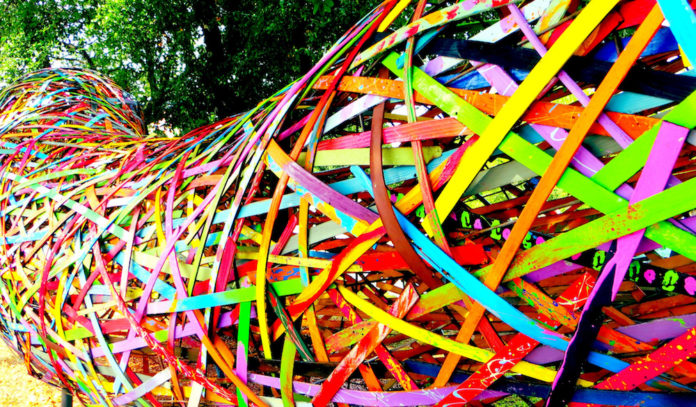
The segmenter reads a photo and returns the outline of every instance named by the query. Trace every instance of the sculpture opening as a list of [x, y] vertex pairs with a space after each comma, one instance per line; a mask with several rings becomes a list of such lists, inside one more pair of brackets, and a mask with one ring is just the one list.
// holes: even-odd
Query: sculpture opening
[[[357, 405], [361, 406], [490, 405], [501, 400], [540, 405], [594, 404], [655, 406], [696, 403], [696, 366], [688, 360], [696, 354], [696, 257], [693, 129], [696, 125], [696, 82], [688, 60], [696, 60], [689, 2], [536, 0], [532, 1], [467, 0], [452, 5], [390, 0], [381, 4], [338, 39], [311, 71], [252, 109], [177, 137], [147, 133], [134, 98], [97, 72], [55, 68], [28, 74], [0, 92], [0, 324], [3, 340], [23, 358], [29, 373], [70, 391], [86, 405]], [[500, 17], [492, 22], [480, 17], [491, 12]]]

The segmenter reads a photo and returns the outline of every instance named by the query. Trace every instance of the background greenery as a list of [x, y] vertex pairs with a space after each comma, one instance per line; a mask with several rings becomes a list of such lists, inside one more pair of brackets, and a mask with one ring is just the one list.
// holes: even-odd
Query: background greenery
[[25, 73], [50, 66], [91, 68], [106, 74], [142, 102], [148, 124], [164, 119], [170, 125], [185, 131], [225, 116], [246, 110], [309, 70], [328, 47], [378, 2], [367, 0], [54, 0], [1, 0], [0, 5], [0, 85], [9, 83]]

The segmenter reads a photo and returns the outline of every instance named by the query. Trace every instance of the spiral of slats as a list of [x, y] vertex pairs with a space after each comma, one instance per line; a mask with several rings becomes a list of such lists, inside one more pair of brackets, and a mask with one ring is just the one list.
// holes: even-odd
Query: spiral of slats
[[182, 135], [147, 133], [134, 98], [95, 72], [55, 68], [27, 75], [0, 92], [0, 329], [2, 339], [23, 359], [29, 374], [69, 390], [87, 406], [350, 405], [363, 406], [476, 405], [696, 405], [696, 283], [696, 151], [691, 129], [696, 126], [696, 79], [689, 61], [696, 61], [696, 15], [687, 0], [535, 0], [531, 1], [465, 0], [457, 3], [386, 0], [339, 38], [310, 72], [250, 110]]

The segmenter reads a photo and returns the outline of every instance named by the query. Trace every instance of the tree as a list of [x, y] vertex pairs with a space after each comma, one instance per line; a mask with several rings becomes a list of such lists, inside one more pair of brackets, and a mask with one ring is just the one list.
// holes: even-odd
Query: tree
[[93, 1], [68, 0], [58, 1], [38, 1], [6, 0], [1, 3], [0, 24], [0, 38], [2, 42], [0, 49], [0, 80], [7, 82], [26, 72], [47, 67], [57, 60], [89, 67], [91, 62], [85, 48], [84, 37], [81, 33], [85, 24], [91, 20], [96, 6]]
[[142, 102], [147, 123], [165, 120], [171, 125], [186, 130], [247, 109], [306, 72], [331, 44], [374, 5], [358, 0], [345, 0], [337, 4], [332, 0], [280, 0], [274, 1], [244, 0], [31, 0], [5, 0], [0, 17], [0, 82], [8, 83], [24, 73], [48, 66], [69, 66], [91, 68], [108, 75]]

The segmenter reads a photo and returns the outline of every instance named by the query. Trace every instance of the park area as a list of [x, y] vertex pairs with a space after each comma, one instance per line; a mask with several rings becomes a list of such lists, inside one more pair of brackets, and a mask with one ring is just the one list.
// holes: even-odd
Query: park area
[[2, 406], [130, 406], [151, 407], [294, 406], [655, 407], [696, 405], [696, 136], [696, 3], [685, 0], [284, 0], [273, 2], [253, 0], [13, 0], [0, 3], [0, 402]]

